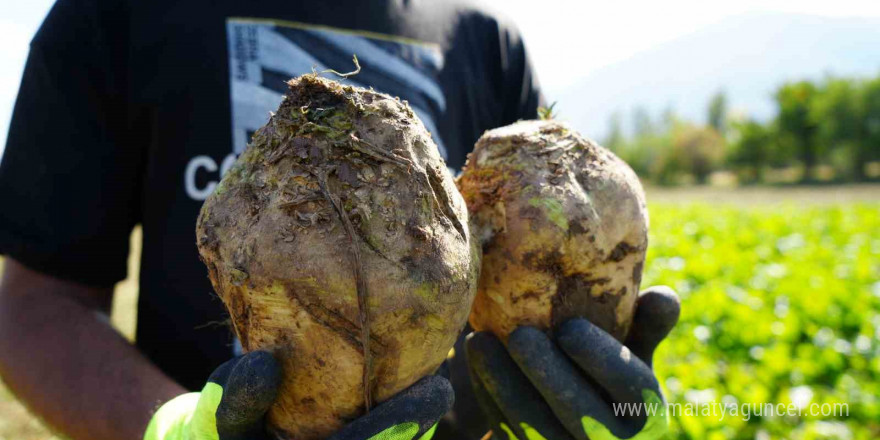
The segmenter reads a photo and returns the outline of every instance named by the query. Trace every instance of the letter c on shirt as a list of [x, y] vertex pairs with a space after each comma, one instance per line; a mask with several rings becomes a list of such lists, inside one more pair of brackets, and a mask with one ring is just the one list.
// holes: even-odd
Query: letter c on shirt
[[205, 200], [215, 189], [218, 182], [211, 180], [202, 188], [198, 188], [196, 184], [196, 175], [199, 169], [202, 168], [209, 172], [216, 172], [218, 167], [216, 162], [208, 156], [204, 155], [199, 155], [190, 160], [185, 169], [185, 189], [188, 196], [194, 200]]
[[[193, 200], [202, 201], [206, 199], [209, 195], [213, 193], [217, 185], [217, 181], [211, 180], [203, 187], [199, 188], [196, 183], [196, 176], [200, 168], [210, 173], [216, 172], [218, 168], [216, 161], [210, 157], [205, 155], [200, 155], [191, 159], [187, 165], [185, 171], [185, 189], [188, 196]], [[220, 177], [222, 178], [235, 162], [237, 156], [233, 153], [225, 157], [220, 167]]]

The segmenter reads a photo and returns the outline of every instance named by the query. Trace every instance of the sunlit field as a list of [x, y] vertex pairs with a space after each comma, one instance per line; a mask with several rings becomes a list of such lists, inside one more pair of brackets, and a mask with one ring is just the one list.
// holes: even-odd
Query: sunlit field
[[762, 205], [749, 208], [701, 203], [680, 205], [656, 203], [651, 206], [652, 233], [644, 283], [673, 286], [682, 298], [682, 319], [658, 352], [656, 361], [658, 374], [665, 383], [670, 403], [720, 403], [742, 407], [743, 403], [780, 403], [807, 411], [812, 403], [847, 403], [849, 417], [752, 416], [748, 418], [716, 414], [701, 416], [678, 415], [673, 421], [676, 439], [880, 439], [880, 237], [880, 203], [859, 203], [820, 206]]
[[[750, 415], [749, 420], [729, 415], [679, 415], [673, 418], [671, 439], [880, 439], [880, 231], [880, 187], [866, 186], [850, 189], [829, 189], [801, 192], [785, 190], [694, 190], [650, 191], [651, 239], [643, 286], [662, 283], [673, 287], [682, 297], [682, 320], [658, 351], [655, 364], [670, 403], [721, 403], [732, 405], [747, 403], [789, 403], [806, 410], [813, 403], [847, 403], [849, 416], [835, 417]], [[51, 439], [51, 435], [0, 387], [0, 439]], [[130, 279], [119, 286], [114, 304], [113, 323], [131, 338], [134, 328], [135, 282]], [[135, 234], [133, 249], [139, 250], [139, 234]], [[130, 259], [130, 268], [137, 268], [137, 259]]]

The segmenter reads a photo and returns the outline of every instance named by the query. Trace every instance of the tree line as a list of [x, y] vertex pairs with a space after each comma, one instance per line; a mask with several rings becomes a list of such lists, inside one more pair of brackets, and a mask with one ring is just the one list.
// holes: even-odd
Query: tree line
[[768, 121], [760, 121], [750, 117], [730, 114], [725, 93], [720, 92], [713, 96], [707, 106], [705, 124], [681, 119], [671, 109], [654, 118], [645, 108], [636, 108], [631, 117], [631, 130], [625, 132], [620, 114], [612, 116], [605, 145], [630, 164], [641, 177], [657, 184], [667, 185], [685, 182], [706, 183], [712, 174], [719, 171], [731, 172], [740, 183], [756, 183], [770, 181], [767, 175], [780, 170], [790, 171], [796, 176], [793, 180], [805, 183], [820, 180], [848, 182], [877, 179], [880, 157], [880, 78], [850, 78], [830, 76], [818, 81], [803, 80], [784, 83], [773, 92], [777, 115]]

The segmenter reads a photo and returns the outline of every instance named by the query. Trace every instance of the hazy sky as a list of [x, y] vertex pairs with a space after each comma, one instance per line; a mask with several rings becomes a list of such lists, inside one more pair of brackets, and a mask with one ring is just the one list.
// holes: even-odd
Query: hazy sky
[[695, 0], [636, 1], [628, 0], [606, 1], [512, 0], [488, 0], [487, 4], [493, 4], [516, 22], [522, 32], [543, 86], [549, 91], [559, 90], [595, 69], [627, 58], [636, 53], [692, 32], [729, 16], [751, 12], [789, 12], [828, 16], [880, 16], [880, 0], [737, 0], [733, 1]]
[[[487, 4], [495, 7], [516, 22], [524, 35], [543, 87], [549, 92], [557, 91], [595, 69], [626, 58], [634, 54], [716, 22], [727, 16], [756, 11], [794, 12], [828, 16], [880, 16], [880, 0], [751, 0], [717, 1], [695, 0], [637, 1], [488, 0]], [[0, 41], [0, 154], [5, 145], [8, 122], [17, 91], [30, 40], [52, 3], [48, 0], [3, 0], [3, 14], [0, 21], [3, 37]]]

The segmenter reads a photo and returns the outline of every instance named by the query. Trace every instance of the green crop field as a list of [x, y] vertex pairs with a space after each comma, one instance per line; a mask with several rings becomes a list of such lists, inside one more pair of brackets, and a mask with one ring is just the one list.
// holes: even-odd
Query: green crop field
[[[643, 283], [671, 285], [682, 297], [682, 319], [659, 351], [656, 359], [658, 374], [665, 383], [669, 401], [683, 404], [672, 424], [678, 439], [880, 439], [880, 214], [880, 204], [853, 204], [824, 206], [764, 205], [748, 208], [703, 203], [688, 205], [651, 205], [652, 239]], [[745, 403], [792, 403], [808, 412], [812, 403], [847, 403], [848, 417], [762, 414], [748, 417], [684, 414], [688, 403], [720, 402], [741, 407]]]
[[[810, 193], [779, 203], [779, 194], [732, 192], [726, 195], [649, 193], [651, 220], [651, 242], [643, 285], [662, 284], [672, 286], [682, 297], [682, 319], [667, 341], [662, 344], [656, 355], [656, 367], [674, 412], [671, 439], [880, 439], [880, 204], [877, 187], [839, 195], [826, 191]], [[4, 389], [0, 389], [0, 439], [41, 439], [50, 437]], [[753, 407], [747, 420], [741, 415], [703, 413], [714, 401], [739, 408], [746, 404], [780, 403], [809, 411], [812, 404], [845, 403], [848, 416], [774, 415]], [[113, 322], [129, 336], [133, 330], [134, 285], [130, 279], [117, 293]]]

